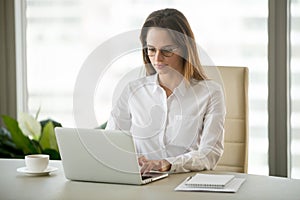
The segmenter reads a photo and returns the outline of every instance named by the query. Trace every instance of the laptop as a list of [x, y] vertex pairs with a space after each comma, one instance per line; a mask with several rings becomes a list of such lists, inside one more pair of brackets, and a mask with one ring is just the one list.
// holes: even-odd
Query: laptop
[[56, 127], [55, 132], [58, 145], [62, 161], [65, 177], [70, 180], [79, 181], [99, 182], [125, 184], [142, 185], [167, 177], [169, 173], [154, 172], [150, 172], [142, 176], [140, 172], [140, 167], [138, 163], [138, 157], [133, 139], [130, 132], [115, 130], [89, 129], [67, 128]]

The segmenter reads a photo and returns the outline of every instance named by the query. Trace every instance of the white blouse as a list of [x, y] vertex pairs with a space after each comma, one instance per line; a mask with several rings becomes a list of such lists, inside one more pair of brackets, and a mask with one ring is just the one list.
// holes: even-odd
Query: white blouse
[[164, 159], [173, 165], [170, 171], [175, 172], [185, 172], [192, 171], [209, 170], [214, 168], [222, 155], [224, 147], [224, 123], [226, 110], [222, 86], [211, 80], [199, 81], [195, 81], [188, 85], [183, 80], [168, 98], [165, 92], [158, 82], [158, 77], [156, 73], [155, 75], [144, 77], [129, 83], [114, 106], [113, 107], [106, 129], [114, 129], [130, 131], [134, 139], [137, 151], [140, 155], [144, 155], [148, 159]]

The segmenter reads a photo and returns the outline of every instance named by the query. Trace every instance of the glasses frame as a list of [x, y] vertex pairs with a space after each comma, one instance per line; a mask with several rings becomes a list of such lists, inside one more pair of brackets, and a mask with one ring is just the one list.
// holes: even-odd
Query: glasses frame
[[[155, 47], [150, 47], [146, 46], [145, 51], [146, 51], [146, 55], [148, 55], [150, 57], [154, 57], [158, 51], [162, 53], [161, 54], [165, 57], [171, 57], [173, 56], [175, 51], [179, 49], [179, 47], [177, 46], [172, 47], [174, 48], [166, 47], [168, 48], [164, 47], [166, 48], [156, 49]], [[151, 48], [151, 49], [153, 48], [154, 50], [154, 54], [149, 54], [149, 49]]]

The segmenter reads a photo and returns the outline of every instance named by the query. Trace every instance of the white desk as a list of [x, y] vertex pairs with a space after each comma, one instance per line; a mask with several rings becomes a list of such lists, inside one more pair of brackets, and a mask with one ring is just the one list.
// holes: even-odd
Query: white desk
[[[65, 178], [61, 163], [60, 161], [51, 161], [50, 166], [58, 167], [58, 170], [48, 176], [34, 177], [18, 173], [16, 169], [24, 166], [24, 160], [12, 159], [0, 159], [0, 199], [6, 200], [13, 199], [28, 199], [32, 200], [37, 199], [88, 199], [132, 199], [146, 200], [150, 199], [161, 200], [159, 199], [168, 200], [186, 199], [191, 200], [195, 199], [200, 200], [200, 199], [207, 200], [212, 199], [216, 200], [221, 199], [247, 199], [251, 200], [260, 199], [281, 199], [285, 200], [300, 199], [300, 180], [263, 176], [233, 173], [239, 177], [245, 177], [246, 181], [241, 187], [237, 193], [222, 193], [200, 192], [175, 192], [174, 188], [184, 180], [188, 176], [193, 173], [177, 174], [171, 175], [167, 178], [142, 186], [97, 183], [69, 181]], [[212, 173], [221, 173], [219, 172], [209, 172]]]

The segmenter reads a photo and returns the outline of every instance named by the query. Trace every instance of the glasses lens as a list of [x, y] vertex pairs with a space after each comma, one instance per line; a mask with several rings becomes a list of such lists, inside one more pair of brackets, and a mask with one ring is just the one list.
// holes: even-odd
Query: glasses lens
[[147, 55], [150, 56], [155, 56], [156, 52], [156, 49], [155, 48], [151, 48], [149, 47], [145, 50], [147, 50]]
[[173, 54], [172, 50], [166, 50], [162, 49], [161, 52], [165, 57], [171, 57]]
[[[170, 57], [173, 56], [174, 52], [174, 50], [175, 52], [177, 48], [172, 48], [174, 49], [161, 49], [159, 50], [162, 55], [166, 57]], [[147, 47], [146, 49], [147, 53], [147, 55], [151, 57], [155, 56], [155, 55], [157, 51], [155, 48], [151, 47]]]

